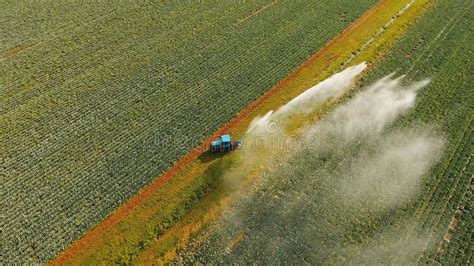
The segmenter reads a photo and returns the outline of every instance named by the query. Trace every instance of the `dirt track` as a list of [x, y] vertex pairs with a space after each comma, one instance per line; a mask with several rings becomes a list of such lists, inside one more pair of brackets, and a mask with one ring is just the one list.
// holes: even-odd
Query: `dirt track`
[[272, 1], [266, 5], [262, 6], [262, 7], [251, 14], [243, 18], [238, 20], [235, 24], [237, 25], [242, 23], [251, 18], [255, 16], [272, 6], [277, 3], [277, 0], [274, 0]]

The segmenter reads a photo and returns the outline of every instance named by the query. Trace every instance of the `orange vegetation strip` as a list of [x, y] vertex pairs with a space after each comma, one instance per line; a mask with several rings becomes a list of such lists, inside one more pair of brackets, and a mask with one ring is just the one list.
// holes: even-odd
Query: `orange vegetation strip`
[[[383, 5], [384, 9], [368, 12], [373, 17], [369, 19], [365, 17], [360, 19], [363, 23], [354, 23], [358, 28], [347, 29], [344, 39], [340, 36], [327, 47], [318, 53], [321, 57], [312, 65], [306, 64], [306, 68], [301, 67], [297, 76], [291, 76], [292, 83], [287, 80], [286, 85], [291, 84], [291, 88], [286, 87], [273, 97], [271, 102], [267, 101], [259, 107], [257, 111], [264, 112], [270, 108], [278, 107], [278, 101], [286, 97], [299, 93], [306, 88], [329, 76], [331, 72], [340, 68], [341, 64], [347, 62], [347, 58], [351, 57], [352, 51], [358, 50], [357, 57], [351, 63], [356, 64], [367, 59], [372, 68], [402, 35], [407, 29], [429, 6], [431, 0], [418, 0], [403, 17], [398, 18], [396, 22], [376, 38], [367, 48], [360, 51], [359, 47], [363, 47], [369, 36], [376, 30], [384, 24], [409, 1], [400, 4], [390, 3]], [[220, 212], [228, 206], [229, 202], [233, 196], [232, 192], [225, 191], [225, 186], [219, 186], [210, 192], [206, 198], [197, 204], [197, 206], [180, 221], [172, 227], [154, 243], [137, 255], [131, 264], [145, 265], [158, 264], [156, 265], [167, 264], [174, 260], [178, 251], [184, 248], [189, 251], [198, 248], [206, 239], [212, 228], [206, 228], [210, 223], [217, 218]], [[245, 239], [245, 232], [237, 238], [229, 243], [229, 247], [232, 248]], [[231, 133], [238, 133], [239, 129], [244, 130], [247, 121], [242, 121]], [[250, 184], [255, 177], [249, 177], [245, 182]], [[305, 73], [301, 74], [304, 68]]]
[[[201, 228], [219, 217], [221, 209], [226, 208], [230, 203], [230, 197], [220, 198], [226, 193], [210, 193], [201, 201], [202, 202], [185, 217], [189, 218], [181, 220], [163, 234], [158, 240], [143, 251], [139, 255], [132, 263], [138, 265], [168, 264], [171, 261], [176, 257], [176, 251], [179, 249], [189, 248], [190, 240]], [[182, 240], [177, 243], [173, 240], [180, 234]], [[205, 235], [200, 235], [201, 242], [205, 240]], [[170, 243], [172, 243], [173, 247], [169, 247]]]
[[[155, 193], [193, 162], [206, 150], [211, 141], [223, 133], [233, 131], [237, 135], [243, 133], [246, 127], [254, 116], [265, 111], [264, 109], [272, 108], [288, 100], [284, 95], [272, 98], [277, 93], [283, 90], [291, 89], [291, 84], [297, 82], [300, 86], [304, 83], [313, 83], [314, 79], [303, 82], [297, 79], [306, 76], [301, 73], [314, 64], [317, 60], [321, 59], [323, 63], [329, 60], [336, 61], [341, 60], [345, 60], [346, 56], [351, 51], [344, 51], [339, 54], [335, 53], [342, 47], [353, 47], [355, 42], [361, 42], [354, 37], [361, 32], [371, 32], [379, 29], [366, 30], [380, 14], [385, 6], [395, 6], [396, 4], [389, 0], [382, 0], [373, 7], [334, 39], [274, 87], [250, 105], [223, 127], [213, 134], [213, 136], [200, 145], [181, 159], [172, 167], [154, 180], [96, 226], [86, 233], [82, 238], [75, 242], [67, 249], [56, 257], [52, 263], [56, 265], [62, 265], [71, 261], [85, 255], [81, 252], [85, 249], [93, 250], [99, 248], [104, 239], [109, 233], [114, 231], [110, 228], [118, 227], [118, 223], [126, 217], [130, 217], [138, 207], [145, 205], [150, 201]], [[266, 108], [260, 108], [263, 104]], [[115, 228], [115, 232], [120, 231]], [[290, 97], [293, 95], [286, 95]]]
[[242, 23], [256, 15], [257, 15], [268, 8], [276, 4], [277, 0], [274, 0], [272, 1], [266, 5], [263, 6], [251, 14], [243, 18], [238, 20], [236, 24], [238, 24]]
[[11, 57], [24, 51], [34, 46], [38, 45], [38, 43], [34, 43], [32, 44], [27, 44], [19, 45], [15, 47], [9, 49], [4, 52], [3, 55], [6, 57]]

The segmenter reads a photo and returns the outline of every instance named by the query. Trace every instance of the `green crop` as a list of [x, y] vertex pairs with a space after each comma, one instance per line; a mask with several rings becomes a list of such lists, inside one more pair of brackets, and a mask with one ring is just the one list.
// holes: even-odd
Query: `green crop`
[[[467, 264], [472, 263], [472, 240], [468, 232], [472, 225], [472, 196], [464, 192], [471, 182], [474, 169], [472, 158], [474, 138], [473, 134], [474, 124], [474, 92], [471, 87], [474, 83], [473, 40], [474, 42], [473, 20], [474, 4], [470, 1], [435, 1], [435, 5], [393, 50], [369, 78], [374, 79], [387, 71], [396, 71], [407, 74], [410, 79], [431, 78], [433, 83], [420, 92], [419, 101], [415, 110], [397, 124], [399, 128], [414, 123], [436, 124], [436, 130], [444, 135], [449, 143], [444, 158], [425, 180], [423, 192], [406, 215], [415, 217], [417, 223], [421, 224], [409, 238], [424, 235], [429, 235], [426, 246], [418, 262], [429, 263], [440, 260], [449, 264], [454, 263]], [[446, 255], [438, 254], [440, 243], [449, 226], [450, 222], [459, 206], [465, 206], [467, 214], [461, 217], [460, 233], [454, 232], [455, 237], [449, 245], [449, 251]], [[460, 257], [452, 256], [459, 253]]]
[[[267, 173], [262, 179], [264, 183], [259, 189], [253, 189], [248, 197], [236, 201], [231, 212], [209, 229], [210, 235], [197, 250], [183, 251], [178, 259], [187, 262], [247, 263], [256, 261], [271, 264], [299, 263], [316, 264], [431, 264], [438, 263], [472, 265], [473, 244], [472, 235], [472, 180], [474, 168], [472, 157], [474, 146], [474, 91], [471, 87], [474, 83], [474, 30], [474, 5], [472, 1], [460, 1], [438, 0], [434, 4], [363, 80], [363, 87], [394, 71], [407, 75], [404, 81], [409, 82], [430, 78], [432, 82], [419, 92], [415, 107], [397, 120], [391, 127], [387, 128], [385, 134], [397, 133], [408, 128], [427, 127], [445, 140], [445, 149], [441, 158], [422, 178], [417, 192], [407, 201], [400, 200], [400, 204], [379, 210], [370, 206], [385, 203], [376, 201], [362, 202], [350, 202], [343, 198], [352, 196], [342, 193], [338, 182], [350, 183], [352, 177], [343, 175], [345, 168], [354, 163], [350, 158], [365, 155], [372, 155], [378, 147], [385, 145], [383, 141], [369, 139], [352, 145], [342, 142], [328, 148], [336, 150], [331, 152], [305, 150]], [[460, 219], [449, 244], [441, 244], [454, 216]], [[226, 246], [241, 235], [245, 235], [239, 245]], [[440, 247], [444, 247], [444, 252], [440, 252]]]
[[377, 0], [303, 1], [281, 1], [256, 16], [235, 24], [269, 1], [176, 1], [172, 3], [67, 3], [61, 2], [3, 3], [1, 11], [3, 36], [0, 48], [2, 55], [1, 94], [3, 166], [5, 170], [2, 180], [2, 239], [3, 259], [8, 262], [41, 262], [50, 259], [161, 173], [191, 149], [298, 66], [374, 4]]

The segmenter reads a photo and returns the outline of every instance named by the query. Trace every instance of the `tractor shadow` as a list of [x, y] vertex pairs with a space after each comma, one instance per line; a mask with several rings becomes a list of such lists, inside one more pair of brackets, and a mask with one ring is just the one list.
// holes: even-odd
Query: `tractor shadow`
[[201, 154], [198, 158], [201, 163], [208, 163], [213, 161], [224, 156], [224, 155], [228, 153], [229, 152], [212, 152], [209, 150]]

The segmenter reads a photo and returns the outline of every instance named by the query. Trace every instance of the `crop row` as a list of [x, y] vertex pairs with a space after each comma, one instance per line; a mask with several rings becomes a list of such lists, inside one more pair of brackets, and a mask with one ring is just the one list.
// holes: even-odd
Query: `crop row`
[[[446, 264], [470, 264], [472, 259], [472, 252], [474, 241], [472, 238], [473, 224], [473, 216], [472, 212], [474, 207], [472, 197], [474, 186], [474, 180], [471, 175], [471, 181], [468, 185], [462, 201], [455, 215], [456, 223], [448, 232], [452, 237], [445, 240], [443, 240], [442, 250], [438, 254], [437, 261]], [[472, 160], [467, 171], [474, 172]]]
[[407, 118], [400, 122], [400, 126], [407, 125], [414, 122], [423, 124], [436, 125], [436, 130], [445, 136], [447, 143], [446, 152], [443, 159], [425, 180], [425, 186], [419, 199], [406, 213], [414, 213], [417, 220], [407, 238], [415, 241], [416, 237], [428, 236], [422, 262], [431, 262], [437, 250], [437, 246], [462, 197], [464, 188], [473, 172], [461, 171], [469, 161], [469, 157], [472, 150], [472, 118], [473, 110], [472, 101], [473, 97], [472, 93], [468, 88], [472, 81], [472, 64], [468, 59], [474, 52], [470, 46], [473, 38], [471, 13], [473, 8], [472, 2], [466, 1], [462, 4], [445, 1], [437, 1], [434, 8], [417, 25], [396, 47], [376, 72], [383, 73], [389, 69], [404, 73], [408, 70], [409, 78], [418, 79], [428, 77], [432, 78], [432, 84], [426, 89], [420, 93], [420, 100], [416, 108]]
[[[35, 149], [34, 152], [36, 153], [34, 157], [38, 157], [42, 158], [47, 157], [48, 154], [38, 154], [41, 150]], [[55, 137], [60, 141], [64, 139], [71, 141], [74, 138], [67, 138], [61, 135], [57, 136], [53, 136]], [[163, 117], [162, 114], [158, 113], [156, 115], [162, 122], [162, 120], [166, 121], [170, 118], [166, 117]], [[84, 127], [88, 124], [86, 122], [86, 125], [79, 124], [79, 125], [73, 124], [75, 125], [70, 126], [68, 126], [72, 128], [77, 127]], [[173, 104], [174, 107], [177, 107], [178, 110], [181, 104], [182, 106], [183, 101], [180, 101], [180, 104], [176, 103]], [[109, 121], [110, 124], [114, 124], [118, 121], [114, 121], [112, 118], [110, 123]], [[100, 124], [100, 123], [97, 125], [93, 123], [89, 123], [96, 127], [101, 125]], [[56, 140], [54, 141], [50, 141], [51, 143], [56, 142]], [[83, 137], [81, 136], [73, 136], [76, 137]], [[154, 100], [159, 100], [157, 99], [151, 99]], [[99, 122], [104, 122], [102, 121], [98, 120], [100, 121]], [[81, 142], [85, 142], [83, 141], [81, 140]], [[131, 114], [134, 115], [134, 113]], [[129, 117], [131, 116], [129, 115], [128, 115]]]
[[[128, 100], [129, 101], [133, 101], [138, 99], [140, 100], [139, 104], [146, 104], [141, 102], [143, 102], [149, 94], [147, 86], [147, 82], [155, 78], [148, 72], [149, 76], [142, 77], [137, 80], [136, 79], [136, 83], [132, 84], [127, 88], [114, 93], [112, 96], [110, 93], [110, 89], [101, 91], [99, 95], [95, 96], [96, 100], [93, 102], [85, 104], [85, 108], [80, 109], [81, 105], [72, 110], [77, 112], [77, 114], [72, 113], [73, 117], [68, 113], [72, 111], [58, 115], [65, 115], [64, 119], [56, 114], [55, 114], [54, 118], [60, 120], [65, 120], [63, 124], [56, 123], [49, 126], [48, 130], [55, 129], [59, 130], [65, 127], [79, 127], [87, 126], [89, 123], [78, 121], [77, 124], [68, 125], [68, 121], [74, 121], [84, 116], [88, 117], [93, 113], [93, 121], [86, 121], [89, 122], [93, 122], [100, 123], [104, 121], [101, 118], [102, 115], [109, 115], [109, 113], [114, 111], [112, 107], [114, 107], [117, 103], [114, 102], [108, 103], [114, 99], [107, 99], [106, 105], [100, 105], [100, 111], [96, 110], [100, 102], [105, 97], [120, 99], [124, 98], [127, 102], [123, 104], [129, 104]], [[162, 95], [163, 92], [159, 91], [150, 91], [152, 93], [161, 95], [153, 95], [159, 99], [150, 99], [156, 101], [158, 100], [168, 104], [174, 107], [179, 107], [176, 102], [173, 104], [169, 101], [177, 101], [181, 104], [185, 104], [187, 100], [182, 97], [172, 97], [175, 95]], [[23, 144], [28, 138], [27, 133], [28, 131], [34, 124], [19, 132], [14, 131], [14, 133], [22, 134], [20, 139], [24, 141], [21, 143], [13, 143], [13, 144], [29, 146], [30, 143]], [[197, 78], [194, 76], [190, 76], [186, 73], [182, 73], [183, 77], [178, 82], [187, 83], [191, 80]], [[171, 84], [164, 82], [160, 79], [151, 81], [155, 81], [159, 84], [165, 86], [176, 86], [175, 84], [177, 81], [173, 80]], [[188, 90], [187, 93], [199, 93], [195, 91], [204, 89], [199, 86], [194, 86], [190, 88], [185, 88]], [[53, 117], [44, 117], [40, 122], [40, 124], [46, 123]], [[48, 102], [39, 102], [38, 105], [49, 106]], [[39, 135], [39, 137], [43, 137], [43, 135], [40, 129], [36, 131]], [[72, 88], [70, 88], [65, 90], [66, 94], [72, 92]], [[244, 81], [243, 87], [245, 85], [249, 86], [251, 85]], [[232, 70], [226, 71], [226, 75], [232, 72]], [[155, 115], [163, 116], [162, 112]], [[18, 117], [12, 117], [13, 122]], [[48, 132], [46, 129], [42, 129], [45, 131], [44, 135]], [[82, 98], [78, 99], [81, 103]], [[219, 85], [225, 86], [225, 84], [221, 84]], [[165, 99], [168, 97], [173, 99]], [[162, 118], [166, 121], [166, 117]], [[86, 77], [78, 77], [81, 78], [88, 78]], [[51, 105], [51, 108], [56, 105]], [[166, 96], [164, 97], [158, 97], [159, 96]], [[174, 76], [170, 78], [176, 78]], [[34, 138], [31, 135], [30, 138]], [[203, 93], [202, 91], [198, 92]], [[83, 111], [87, 110], [88, 112]]]
[[[59, 75], [47, 85], [57, 85], [57, 82], [62, 82], [73, 75], [75, 71], [81, 71], [88, 67], [89, 64], [102, 64], [109, 58], [126, 55], [128, 52], [137, 53], [140, 51], [143, 55], [143, 50], [135, 45], [144, 45], [143, 48], [149, 47], [150, 37], [153, 41], [157, 36], [155, 31], [160, 32], [161, 38], [167, 41], [162, 44], [153, 44], [164, 50], [163, 54], [170, 52], [171, 48], [178, 50], [181, 45], [178, 39], [172, 37], [171, 33], [158, 24], [151, 28], [146, 26], [146, 20], [137, 20], [137, 16], [144, 15], [139, 12], [131, 14], [115, 14], [116, 18], [97, 29], [97, 36], [90, 36], [86, 34], [79, 35], [75, 40], [67, 43], [60, 40], [45, 48], [47, 52], [53, 54], [41, 63], [32, 62], [28, 60], [30, 56], [39, 56], [38, 50], [32, 51], [33, 55], [26, 55], [11, 61], [10, 69], [18, 69], [20, 73], [11, 72], [10, 74], [19, 82], [26, 82], [31, 81], [32, 77], [28, 75], [35, 75], [34, 81], [41, 83], [49, 79], [60, 69], [62, 70], [61, 75]], [[206, 20], [198, 24], [199, 28], [196, 25], [201, 18], [195, 14], [201, 10], [197, 10], [184, 15], [191, 17], [186, 23], [181, 23], [187, 26], [180, 30], [175, 29], [176, 36], [186, 34], [188, 38], [192, 38], [196, 33], [190, 29], [194, 22], [195, 31], [200, 32], [212, 30], [211, 21]], [[11, 89], [13, 93], [20, 93], [21, 98], [18, 98], [18, 102], [25, 102], [25, 96], [28, 96], [29, 90], [18, 90], [16, 80], [12, 80], [7, 88]], [[118, 26], [122, 27], [122, 30], [127, 31], [127, 24], [131, 21], [137, 21], [132, 25], [128, 25], [129, 31], [134, 30], [133, 34], [139, 35], [140, 39], [131, 39], [123, 33], [119, 34], [113, 29]], [[168, 20], [177, 19], [178, 14], [159, 13]], [[28, 73], [24, 73], [23, 68], [25, 63], [33, 63], [33, 68]], [[72, 71], [72, 75], [67, 74], [64, 70]], [[49, 88], [54, 91], [58, 88]], [[34, 95], [39, 95], [46, 96], [37, 93]], [[144, 61], [139, 63], [143, 65]], [[96, 60], [100, 58], [103, 60]]]

